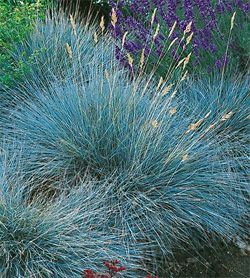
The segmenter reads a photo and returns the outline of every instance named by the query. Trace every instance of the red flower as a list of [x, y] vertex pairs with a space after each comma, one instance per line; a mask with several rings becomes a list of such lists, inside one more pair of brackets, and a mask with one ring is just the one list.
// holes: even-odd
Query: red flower
[[84, 278], [96, 278], [96, 276], [93, 270], [89, 269], [85, 269], [87, 270], [84, 270], [83, 275], [84, 273]]
[[114, 260], [109, 262], [108, 261], [104, 261], [103, 263], [108, 270], [109, 270], [111, 275], [114, 275], [119, 272], [125, 271], [127, 269], [123, 266], [118, 266], [119, 262], [118, 260]]

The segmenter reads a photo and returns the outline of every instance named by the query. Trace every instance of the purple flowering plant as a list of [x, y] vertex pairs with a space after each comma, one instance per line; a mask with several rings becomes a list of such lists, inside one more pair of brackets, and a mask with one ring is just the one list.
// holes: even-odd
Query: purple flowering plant
[[[150, 72], [153, 70], [160, 76], [167, 76], [178, 62], [191, 53], [189, 68], [195, 68], [204, 73], [222, 70], [226, 64], [244, 64], [249, 58], [250, 41], [247, 34], [250, 32], [250, 22], [249, 18], [250, 6], [250, 2], [245, 0], [132, 0], [128, 1], [124, 0], [118, 1], [109, 1], [116, 14], [116, 24], [111, 25], [112, 35], [121, 43], [117, 45], [117, 56], [124, 66], [130, 66], [127, 57], [128, 53], [132, 58], [134, 63], [134, 67], [140, 68], [140, 62], [143, 54], [147, 63], [146, 70]], [[233, 15], [236, 11], [235, 24], [234, 29], [230, 31], [230, 20]], [[191, 27], [187, 31], [187, 26]]]

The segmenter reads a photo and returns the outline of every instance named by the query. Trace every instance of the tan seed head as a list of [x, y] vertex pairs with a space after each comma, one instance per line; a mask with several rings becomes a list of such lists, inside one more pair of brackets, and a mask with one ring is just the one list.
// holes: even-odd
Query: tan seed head
[[169, 92], [174, 85], [174, 83], [169, 84], [163, 91], [162, 94], [164, 96], [169, 93]]
[[172, 35], [174, 31], [177, 24], [177, 22], [176, 20], [171, 28], [170, 32], [169, 33], [168, 38]]
[[184, 59], [183, 70], [185, 69], [190, 60], [191, 54], [190, 52], [187, 57]]
[[152, 15], [151, 20], [151, 27], [153, 25], [156, 14], [157, 8], [155, 8]]
[[114, 28], [115, 28], [117, 21], [117, 17], [116, 12], [114, 8], [112, 8], [111, 19], [111, 23]]
[[158, 121], [157, 120], [153, 120], [152, 119], [151, 124], [153, 128], [157, 128], [158, 126]]
[[101, 30], [103, 33], [105, 29], [105, 25], [104, 16], [101, 17], [100, 26]]
[[140, 68], [142, 68], [144, 64], [145, 54], [145, 49], [143, 49], [141, 54], [140, 63]]
[[66, 50], [70, 58], [73, 59], [73, 53], [71, 47], [67, 42], [65, 46], [66, 48]]
[[228, 113], [224, 115], [223, 116], [221, 119], [222, 122], [227, 120], [231, 118], [233, 114], [232, 110], [231, 112]]
[[74, 35], [77, 35], [76, 30], [76, 25], [75, 20], [72, 14], [70, 14], [70, 22]]
[[191, 41], [194, 33], [193, 32], [187, 37], [186, 42], [186, 47]]
[[186, 27], [184, 31], [184, 35], [190, 32], [191, 30], [192, 25], [192, 21], [190, 21], [188, 25]]
[[231, 23], [230, 30], [231, 32], [234, 26], [235, 16], [236, 16], [236, 12], [234, 12], [231, 18]]
[[157, 24], [156, 30], [153, 36], [153, 39], [154, 41], [159, 33], [160, 28], [160, 24]]
[[176, 108], [172, 108], [170, 111], [170, 114], [173, 115], [177, 112], [177, 109]]
[[129, 54], [131, 53], [127, 53], [128, 61], [128, 62], [131, 68], [133, 65], [133, 59], [131, 55]]

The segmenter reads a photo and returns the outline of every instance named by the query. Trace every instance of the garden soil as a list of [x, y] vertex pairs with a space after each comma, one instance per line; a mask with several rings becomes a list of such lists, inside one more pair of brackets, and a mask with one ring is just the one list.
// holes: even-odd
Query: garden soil
[[163, 274], [158, 277], [165, 278], [250, 278], [250, 259], [249, 246], [247, 250], [242, 250], [232, 245], [228, 247], [221, 247], [218, 252], [218, 249], [207, 249], [201, 250], [197, 256], [191, 256], [187, 254], [181, 256], [176, 258], [176, 262], [171, 264], [172, 269], [171, 274]]

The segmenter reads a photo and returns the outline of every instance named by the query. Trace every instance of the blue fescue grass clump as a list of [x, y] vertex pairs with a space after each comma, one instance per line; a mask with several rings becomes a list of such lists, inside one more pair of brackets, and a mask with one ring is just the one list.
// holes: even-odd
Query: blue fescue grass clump
[[[58, 82], [50, 84], [47, 94], [43, 94], [43, 90], [34, 92], [37, 98], [31, 101], [27, 100], [13, 112], [9, 122], [3, 122], [3, 129], [9, 127], [9, 135], [26, 141], [27, 151], [23, 151], [31, 158], [25, 157], [26, 173], [31, 173], [42, 180], [46, 177], [56, 181], [60, 177], [66, 175], [71, 183], [79, 176], [83, 176], [87, 172], [97, 179], [104, 178], [108, 175], [130, 168], [136, 155], [147, 139], [153, 131], [149, 129], [152, 121], [156, 121], [158, 116], [157, 109], [154, 109], [154, 100], [150, 100], [149, 95], [143, 96], [143, 84], [129, 83], [127, 79], [123, 77], [122, 72], [114, 70], [98, 76], [94, 69], [88, 83], [82, 82], [76, 84], [70, 81], [66, 84]], [[169, 106], [166, 102], [160, 106]], [[136, 141], [141, 138], [141, 143]], [[35, 129], [30, 129], [31, 125]]]
[[14, 76], [7, 87], [4, 83], [0, 84], [0, 94], [1, 106], [9, 106], [16, 103], [24, 98], [31, 97], [36, 88], [46, 90], [52, 80], [57, 81], [64, 81], [68, 79], [74, 79], [76, 80], [80, 78], [87, 81], [89, 77], [88, 70], [93, 67], [97, 69], [99, 65], [109, 63], [113, 51], [110, 45], [110, 40], [107, 36], [103, 37], [105, 31], [101, 28], [97, 29], [90, 25], [90, 22], [82, 22], [76, 19], [77, 14], [65, 15], [62, 11], [58, 11], [51, 9], [44, 20], [37, 19], [34, 30], [26, 34], [23, 40], [16, 44], [9, 55], [15, 62], [16, 70], [20, 73], [18, 78]]
[[222, 135], [238, 139], [248, 136], [249, 132], [249, 118], [250, 110], [249, 87], [249, 78], [245, 77], [241, 80], [220, 80], [220, 78], [204, 79], [193, 81], [192, 80], [187, 83], [185, 88], [180, 96], [181, 100], [185, 102], [187, 109], [186, 108], [187, 115], [192, 114], [194, 110], [205, 116], [208, 112], [212, 112], [210, 116], [211, 121], [206, 121], [210, 125], [213, 119], [227, 117], [224, 120], [224, 125], [219, 125], [218, 133], [222, 132]]
[[[113, 70], [107, 65], [102, 75], [93, 68], [88, 82], [59, 82], [52, 82], [45, 94], [36, 90], [35, 99], [23, 102], [9, 117], [2, 120], [7, 141], [16, 140], [23, 144], [22, 149], [24, 153], [21, 164], [27, 178], [32, 178], [41, 188], [45, 184], [54, 188], [67, 189], [76, 185], [87, 176], [96, 183], [102, 197], [97, 199], [99, 204], [108, 213], [106, 227], [119, 235], [124, 235], [133, 242], [142, 243], [146, 258], [158, 255], [167, 257], [177, 245], [180, 249], [188, 242], [192, 245], [206, 244], [209, 239], [218, 236], [229, 241], [237, 233], [242, 235], [245, 231], [240, 221], [247, 213], [247, 203], [246, 196], [248, 183], [245, 176], [236, 165], [238, 159], [224, 152], [229, 141], [219, 137], [212, 136], [216, 128], [220, 126], [220, 116], [216, 117], [209, 112], [205, 115], [196, 111], [187, 113], [185, 103], [176, 97], [174, 92], [166, 92], [165, 86], [157, 91], [155, 87], [142, 80], [129, 81], [121, 71]], [[215, 117], [213, 125], [207, 125], [211, 116]], [[60, 183], [62, 176], [66, 180], [65, 184]]]
[[[29, 34], [24, 41], [16, 46], [16, 50], [13, 54], [16, 60], [27, 65], [28, 68], [27, 73], [36, 80], [41, 78], [48, 79], [63, 79], [69, 76], [76, 75], [77, 71], [81, 70], [81, 74], [84, 75], [84, 67], [87, 75], [87, 65], [93, 66], [94, 61], [95, 63], [94, 56], [97, 59], [101, 59], [100, 44], [96, 44], [100, 38], [100, 32], [86, 23], [80, 22], [76, 22], [75, 15], [71, 15], [68, 17], [62, 13], [57, 14], [52, 11], [52, 14], [48, 14], [44, 22], [37, 20], [36, 24], [36, 28], [34, 32]], [[97, 37], [96, 42], [94, 36], [95, 32]], [[95, 47], [98, 50], [94, 51]], [[109, 55], [108, 50], [106, 55]]]
[[103, 210], [98, 204], [95, 198], [99, 198], [97, 190], [91, 191], [91, 183], [82, 185], [80, 189], [75, 190], [62, 195], [53, 200], [49, 200], [40, 195], [31, 201], [29, 193], [30, 187], [23, 179], [21, 173], [13, 175], [11, 170], [13, 160], [1, 161], [0, 192], [0, 277], [28, 277], [32, 276], [37, 277], [79, 277], [84, 269], [90, 268], [94, 270], [99, 270], [102, 266], [102, 261], [107, 260], [118, 259], [131, 271], [135, 266], [134, 259], [137, 255], [135, 245], [131, 250], [126, 248], [129, 245], [124, 244], [122, 238], [118, 238], [103, 229], [106, 215], [104, 215]]
[[[66, 277], [78, 275], [83, 268], [97, 269], [97, 264], [107, 257], [120, 259], [122, 263], [128, 260], [130, 269], [136, 267], [133, 258], [154, 260], [159, 256], [168, 257], [173, 249], [210, 244], [210, 239], [217, 237], [230, 241], [236, 234], [243, 236], [246, 230], [242, 222], [248, 211], [247, 197], [249, 193], [247, 175], [249, 160], [247, 140], [249, 102], [247, 88], [241, 85], [233, 88], [220, 83], [207, 89], [200, 87], [180, 88], [177, 92], [164, 83], [157, 87], [152, 80], [133, 79], [115, 63], [113, 50], [100, 39], [98, 44], [94, 31], [87, 29], [82, 33], [74, 21], [59, 16], [57, 20], [48, 18], [47, 26], [40, 25], [32, 40], [25, 42], [30, 57], [35, 52], [34, 59], [23, 81], [9, 91], [13, 96], [16, 107], [6, 106], [0, 121], [1, 131], [6, 141], [1, 151], [9, 153], [14, 165], [5, 168], [8, 178], [4, 178], [2, 194], [3, 223], [14, 223], [15, 230], [14, 247], [20, 256], [12, 255], [12, 249], [5, 249], [3, 259], [7, 275], [26, 277], [31, 274], [44, 277]], [[5, 225], [2, 230], [13, 235], [11, 228], [5, 229]], [[49, 188], [53, 197], [49, 199], [46, 193]], [[86, 41], [82, 40], [81, 34], [86, 35]], [[54, 257], [58, 263], [50, 263]], [[11, 173], [16, 173], [12, 179]]]
[[234, 81], [226, 80], [222, 82], [220, 79], [205, 80], [193, 81], [188, 82], [185, 88], [180, 95], [180, 101], [186, 106], [185, 113], [186, 111], [185, 117], [195, 113], [202, 119], [208, 112], [210, 115], [204, 123], [207, 129], [212, 126], [211, 133], [208, 134], [219, 142], [223, 141], [224, 150], [233, 157], [236, 158], [242, 170], [249, 173], [249, 151], [250, 117], [249, 80], [245, 76], [243, 80]]

